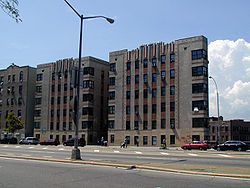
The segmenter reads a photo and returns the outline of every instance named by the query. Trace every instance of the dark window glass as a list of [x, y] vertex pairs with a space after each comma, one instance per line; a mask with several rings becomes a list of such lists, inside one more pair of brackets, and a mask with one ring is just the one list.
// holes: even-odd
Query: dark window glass
[[134, 130], [139, 130], [139, 123], [140, 122], [136, 121], [134, 123]]
[[110, 129], [114, 129], [115, 127], [115, 121], [113, 120], [109, 120], [108, 123], [108, 128]]
[[135, 84], [139, 84], [139, 75], [135, 75]]
[[130, 106], [126, 106], [126, 114], [130, 114]]
[[206, 118], [194, 118], [192, 119], [193, 121], [193, 128], [197, 128], [208, 127], [208, 119]]
[[126, 99], [130, 99], [131, 95], [131, 93], [132, 92], [128, 91], [126, 93]]
[[143, 92], [143, 96], [144, 98], [148, 98], [148, 89], [144, 89]]
[[152, 136], [152, 145], [156, 145], [157, 143], [157, 137], [156, 136]]
[[108, 113], [111, 114], [115, 114], [115, 106], [109, 106], [108, 109]]
[[61, 98], [62, 97], [57, 97], [57, 104], [60, 104]]
[[130, 130], [130, 121], [126, 121], [126, 130]]
[[166, 94], [166, 87], [161, 87], [161, 96], [165, 96]]
[[55, 85], [52, 85], [52, 92], [55, 92]]
[[128, 75], [126, 81], [127, 85], [130, 85], [131, 83], [131, 77], [129, 76]]
[[208, 106], [207, 101], [203, 100], [199, 101], [193, 101], [192, 104], [192, 109], [195, 110], [193, 109], [198, 108], [198, 110], [207, 110], [208, 108]]
[[152, 122], [152, 129], [157, 129], [157, 123], [154, 119]]
[[166, 128], [166, 119], [161, 119], [161, 128], [164, 129]]
[[115, 139], [115, 135], [110, 135], [110, 142], [113, 143], [114, 143]]
[[156, 98], [157, 96], [157, 89], [155, 88], [153, 89], [152, 90], [152, 98]]
[[161, 112], [165, 112], [166, 110], [166, 103], [161, 103]]
[[147, 83], [148, 81], [148, 75], [146, 74], [143, 75], [144, 83]]
[[54, 105], [54, 97], [51, 97], [51, 105]]
[[19, 75], [19, 81], [22, 82], [23, 80], [23, 71], [21, 71]]
[[157, 74], [156, 73], [152, 73], [152, 82], [156, 82], [157, 78]]
[[143, 145], [148, 145], [148, 137], [147, 136], [143, 136]]
[[127, 70], [131, 70], [131, 62], [127, 62]]
[[165, 64], [166, 60], [166, 56], [164, 55], [162, 55], [161, 58], [161, 63], [164, 64]]
[[58, 84], [58, 92], [61, 92], [61, 86], [62, 85]]
[[83, 70], [83, 75], [94, 75], [94, 68], [92, 67], [84, 67]]
[[135, 99], [138, 99], [139, 97], [139, 90], [135, 90]]
[[68, 103], [67, 102], [67, 96], [64, 96], [63, 101], [64, 104]]
[[115, 72], [116, 70], [116, 63], [112, 63], [111, 65], [110, 63], [110, 71]]
[[139, 69], [139, 61], [137, 59], [135, 62], [135, 69]]
[[157, 62], [156, 58], [152, 58], [152, 66], [155, 67]]
[[111, 91], [110, 93], [109, 91], [109, 100], [115, 100], [115, 91]]
[[208, 91], [207, 84], [205, 83], [198, 83], [196, 84], [192, 84], [192, 93], [208, 93]]
[[207, 77], [208, 76], [207, 71], [207, 67], [201, 66], [197, 66], [199, 67], [193, 67], [192, 70], [192, 76], [206, 76]]
[[175, 144], [175, 135], [170, 135], [170, 144]]
[[19, 94], [22, 94], [23, 90], [23, 86], [21, 84], [19, 87]]
[[35, 98], [35, 105], [41, 105], [42, 101], [42, 98], [40, 96], [39, 98]]
[[35, 110], [35, 112], [34, 116], [37, 117], [41, 117], [41, 110]]
[[52, 73], [52, 80], [55, 80], [55, 73]]
[[93, 108], [91, 107], [86, 107], [82, 108], [82, 115], [88, 115], [92, 116], [93, 114]]
[[175, 70], [170, 70], [170, 79], [176, 78], [175, 77]]
[[143, 130], [147, 130], [148, 128], [148, 121], [144, 121], [143, 124]]
[[143, 63], [143, 67], [146, 68], [148, 67], [148, 60], [146, 59], [144, 59]]
[[166, 72], [165, 71], [161, 71], [161, 79], [164, 80], [165, 80], [166, 76]]
[[170, 86], [170, 95], [175, 95], [175, 86]]
[[148, 113], [148, 105], [143, 105], [143, 113], [146, 114]]
[[170, 128], [173, 129], [175, 128], [175, 119], [170, 119]]
[[93, 94], [83, 94], [83, 102], [93, 102], [94, 97]]
[[[94, 87], [94, 81], [90, 80], [84, 80], [83, 83], [83, 88], [89, 88], [93, 89]], [[111, 81], [110, 83], [112, 83]]]
[[170, 102], [170, 111], [173, 112], [175, 111], [175, 102]]
[[170, 62], [175, 62], [175, 54], [170, 54]]
[[139, 106], [137, 105], [134, 106], [135, 114], [138, 115], [139, 113]]
[[42, 81], [43, 77], [43, 75], [41, 74], [37, 74], [37, 81]]
[[67, 91], [67, 84], [64, 84], [64, 91]]
[[207, 59], [207, 51], [203, 49], [198, 49], [200, 50], [193, 50], [192, 53], [192, 60], [202, 59], [203, 57], [203, 59]]
[[36, 129], [40, 129], [40, 122], [34, 122], [34, 128]]
[[157, 111], [157, 106], [158, 105], [154, 104], [152, 106], [152, 113], [156, 113]]
[[41, 93], [42, 91], [42, 86], [36, 86], [36, 93]]
[[61, 116], [60, 115], [60, 109], [58, 109], [57, 112], [57, 117]]

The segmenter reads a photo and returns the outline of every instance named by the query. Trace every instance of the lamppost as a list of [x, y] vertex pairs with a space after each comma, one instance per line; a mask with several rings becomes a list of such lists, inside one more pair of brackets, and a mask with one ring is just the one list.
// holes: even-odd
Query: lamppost
[[217, 84], [215, 80], [212, 76], [209, 76], [209, 78], [213, 80], [214, 83], [216, 88], [217, 98], [217, 106], [218, 120], [218, 124], [217, 135], [217, 140], [219, 145], [220, 143], [220, 123], [219, 108], [219, 94]]
[[67, 4], [77, 15], [80, 19], [81, 20], [80, 31], [80, 36], [79, 53], [79, 57], [77, 75], [76, 87], [77, 91], [76, 96], [76, 100], [74, 100], [76, 106], [75, 115], [75, 136], [74, 147], [72, 150], [72, 154], [71, 159], [75, 160], [79, 159], [80, 160], [81, 158], [80, 151], [78, 148], [78, 131], [79, 119], [79, 115], [80, 89], [80, 79], [81, 61], [82, 42], [82, 36], [83, 20], [86, 19], [102, 18], [106, 19], [110, 24], [114, 23], [114, 20], [110, 18], [103, 16], [96, 16], [84, 17], [84, 16], [79, 14], [71, 5], [67, 0], [64, 0]]

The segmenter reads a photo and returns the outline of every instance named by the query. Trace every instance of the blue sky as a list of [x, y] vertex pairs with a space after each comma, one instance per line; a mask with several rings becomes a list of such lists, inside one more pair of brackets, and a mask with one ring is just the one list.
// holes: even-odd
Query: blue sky
[[[103, 19], [89, 20], [85, 21], [84, 27], [83, 40], [83, 56], [92, 56], [103, 59], [108, 61], [109, 52], [124, 49], [134, 49], [143, 44], [151, 43], [161, 41], [168, 43], [177, 39], [200, 35], [206, 36], [210, 44], [209, 48], [213, 54], [209, 50], [210, 64], [209, 72], [216, 79], [221, 95], [221, 114], [226, 119], [233, 119], [237, 118], [250, 119], [250, 98], [238, 92], [237, 87], [241, 88], [245, 88], [244, 93], [250, 91], [250, 48], [249, 44], [250, 40], [250, 1], [246, 0], [211, 0], [207, 1], [193, 0], [128, 0], [124, 1], [118, 0], [68, 0], [78, 11], [86, 16], [99, 15], [104, 15], [115, 19], [115, 24], [110, 24]], [[44, 63], [53, 62], [59, 59], [72, 57], [77, 59], [78, 53], [80, 20], [65, 3], [63, 0], [20, 0], [19, 5], [20, 12], [23, 23], [17, 23], [0, 10], [0, 69], [5, 68], [12, 63], [14, 63], [20, 66], [27, 65], [34, 67], [39, 64]], [[211, 81], [210, 111], [212, 115], [216, 116], [216, 108], [213, 85]], [[234, 72], [237, 68], [240, 75], [235, 75], [230, 78], [222, 76], [223, 70], [228, 75]], [[223, 66], [239, 63], [236, 57], [240, 58], [242, 66]], [[229, 114], [227, 104], [232, 108]], [[221, 65], [221, 69], [216, 68], [218, 63]], [[228, 58], [217, 60], [219, 55], [223, 58]], [[239, 39], [244, 40], [241, 44]], [[232, 95], [225, 97], [229, 93]]]

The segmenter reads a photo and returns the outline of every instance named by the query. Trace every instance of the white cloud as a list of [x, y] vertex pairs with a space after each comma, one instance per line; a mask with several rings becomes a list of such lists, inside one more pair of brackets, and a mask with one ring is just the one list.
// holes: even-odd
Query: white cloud
[[[218, 40], [210, 43], [208, 48], [209, 54], [209, 71], [211, 76], [216, 80], [218, 87], [220, 98], [220, 115], [224, 116], [224, 119], [233, 119], [240, 118], [250, 120], [250, 115], [249, 111], [250, 107], [250, 44], [243, 39], [238, 39], [237, 41], [223, 40]], [[214, 83], [210, 81], [210, 116], [216, 116], [217, 112], [216, 101], [216, 95], [215, 90]]]

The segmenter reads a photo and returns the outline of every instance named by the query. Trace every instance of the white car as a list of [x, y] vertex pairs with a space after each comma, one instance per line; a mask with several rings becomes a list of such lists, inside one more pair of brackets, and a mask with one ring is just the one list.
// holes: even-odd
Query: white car
[[25, 137], [27, 138], [22, 138], [24, 139], [20, 140], [19, 144], [32, 144], [36, 145], [40, 142], [39, 141], [37, 138], [33, 137]]

